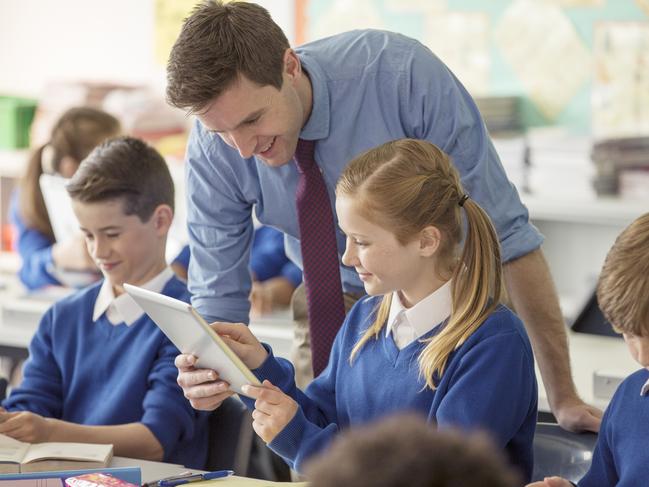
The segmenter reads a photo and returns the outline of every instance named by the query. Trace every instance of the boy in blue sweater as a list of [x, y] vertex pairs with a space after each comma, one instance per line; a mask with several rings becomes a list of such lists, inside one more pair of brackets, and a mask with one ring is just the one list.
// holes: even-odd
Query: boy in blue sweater
[[[458, 174], [445, 153], [429, 142], [402, 138], [382, 145], [358, 156], [344, 169], [336, 188], [336, 213], [347, 240], [343, 263], [354, 267], [369, 294], [354, 305], [335, 339], [327, 367], [303, 392], [296, 387], [292, 363], [274, 356], [269, 347], [260, 344], [245, 325], [221, 323], [211, 325], [263, 382], [263, 387], [244, 386], [256, 402], [249, 401], [256, 433], [297, 471], [302, 471], [306, 460], [327, 449], [339, 432], [401, 411], [417, 412], [441, 428], [454, 427], [469, 431], [485, 430], [527, 480], [532, 471], [532, 444], [537, 418], [537, 391], [532, 350], [522, 322], [501, 303], [502, 288], [500, 249], [494, 228], [484, 210], [464, 193]], [[214, 409], [227, 393], [226, 385], [218, 380], [218, 371], [195, 369], [193, 356], [181, 355], [175, 361], [180, 370], [178, 381], [196, 409]], [[466, 218], [467, 232], [463, 238], [463, 219]]]
[[165, 262], [166, 237], [173, 217], [174, 192], [173, 183], [164, 159], [152, 148], [137, 139], [125, 137], [109, 140], [94, 150], [83, 162], [69, 183], [68, 190], [90, 254], [104, 277], [102, 281], [56, 303], [44, 315], [30, 346], [22, 384], [3, 402], [0, 414], [0, 433], [28, 442], [65, 441], [114, 444], [114, 455], [177, 463], [196, 468], [204, 467], [207, 441], [206, 416], [192, 409], [177, 385], [173, 361], [178, 351], [147, 316], [123, 290], [123, 283], [127, 282], [189, 302], [189, 295], [184, 283], [177, 278]]
[[[649, 480], [649, 457], [645, 448], [649, 435], [649, 277], [649, 212], [634, 221], [619, 235], [607, 256], [600, 275], [597, 288], [598, 303], [604, 315], [616, 331], [622, 334], [632, 356], [643, 368], [632, 374], [620, 384], [604, 414], [590, 469], [578, 483], [579, 487], [624, 486], [633, 487], [647, 484]], [[571, 482], [559, 477], [552, 477], [529, 485], [553, 487], [572, 486]]]

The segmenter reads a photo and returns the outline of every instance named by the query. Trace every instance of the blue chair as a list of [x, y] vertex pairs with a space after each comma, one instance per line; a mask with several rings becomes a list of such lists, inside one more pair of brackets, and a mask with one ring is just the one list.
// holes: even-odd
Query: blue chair
[[562, 429], [559, 425], [551, 423], [538, 423], [533, 443], [534, 453], [534, 465], [532, 477], [532, 481], [542, 480], [544, 477], [556, 475], [573, 482], [580, 480], [590, 467], [593, 452], [597, 439], [597, 434], [588, 432], [584, 433], [572, 433]]

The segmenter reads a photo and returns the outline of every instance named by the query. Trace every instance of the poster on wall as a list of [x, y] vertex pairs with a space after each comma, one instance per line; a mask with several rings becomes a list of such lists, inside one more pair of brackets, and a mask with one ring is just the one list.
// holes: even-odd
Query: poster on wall
[[490, 31], [490, 20], [488, 15], [481, 13], [448, 12], [444, 14], [434, 15], [427, 15], [424, 21], [424, 34], [422, 42], [446, 64], [462, 82], [471, 94], [475, 96], [483, 96], [488, 94], [490, 69], [489, 35]]
[[558, 6], [532, 0], [518, 0], [510, 5], [505, 11], [495, 30], [495, 41], [503, 56], [522, 84], [526, 94], [549, 121], [554, 121], [589, 77], [591, 70], [591, 53], [579, 36], [570, 20]]
[[591, 101], [592, 105], [593, 131], [599, 137], [649, 135], [649, 22], [618, 22], [609, 21], [596, 23], [593, 48], [595, 67]]

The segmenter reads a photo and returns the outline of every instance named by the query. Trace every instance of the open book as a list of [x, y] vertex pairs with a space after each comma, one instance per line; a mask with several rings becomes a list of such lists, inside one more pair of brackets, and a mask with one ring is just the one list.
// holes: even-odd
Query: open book
[[94, 444], [63, 442], [27, 443], [19, 441], [5, 435], [0, 434], [0, 473], [13, 473], [85, 469], [107, 467], [112, 458], [114, 447], [110, 444]]

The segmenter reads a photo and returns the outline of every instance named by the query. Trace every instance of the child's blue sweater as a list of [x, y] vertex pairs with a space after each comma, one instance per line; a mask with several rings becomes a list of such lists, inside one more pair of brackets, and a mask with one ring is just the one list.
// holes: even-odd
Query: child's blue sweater
[[[94, 305], [101, 286], [99, 282], [54, 304], [43, 317], [29, 348], [29, 358], [25, 365], [23, 382], [2, 404], [9, 411], [24, 410], [74, 423], [90, 425], [113, 425], [140, 422], [150, 429], [164, 448], [164, 461], [181, 464], [195, 468], [204, 468], [207, 450], [207, 415], [194, 410], [186, 399], [176, 382], [177, 370], [174, 365], [174, 359], [179, 352], [145, 314], [129, 327], [125, 324], [112, 325], [104, 314], [94, 323], [92, 319]], [[163, 294], [189, 302], [189, 294], [184, 283], [174, 277], [164, 286]]]
[[[352, 349], [372, 320], [380, 298], [368, 297], [360, 301], [352, 308], [335, 340], [327, 368], [302, 392], [295, 387], [293, 366], [287, 361], [270, 356], [255, 372], [259, 379], [268, 379], [296, 400], [300, 407], [291, 421], [270, 444], [271, 448], [286, 459], [299, 472], [304, 461], [325, 448], [339, 431], [351, 426], [365, 423], [396, 412], [413, 411], [423, 414], [441, 427], [455, 426], [467, 430], [486, 430], [528, 480], [532, 474], [532, 445], [537, 417], [537, 390], [531, 346], [521, 321], [506, 307], [500, 305], [467, 341], [449, 357], [446, 369], [435, 391], [425, 388], [425, 381], [420, 377], [417, 358], [424, 345], [417, 340], [399, 351], [390, 334], [387, 338], [383, 329], [378, 339], [367, 342], [350, 365], [349, 358]], [[439, 327], [423, 337], [431, 337]]]
[[581, 487], [600, 486], [635, 487], [649, 484], [649, 458], [645, 449], [649, 434], [649, 396], [640, 394], [643, 385], [649, 378], [649, 371], [642, 369], [631, 375], [620, 384], [604, 414], [590, 469], [577, 485]]

